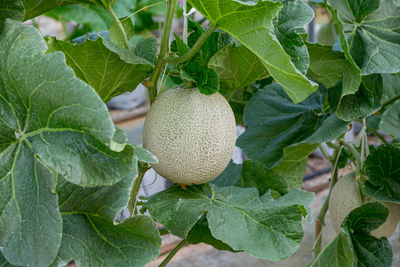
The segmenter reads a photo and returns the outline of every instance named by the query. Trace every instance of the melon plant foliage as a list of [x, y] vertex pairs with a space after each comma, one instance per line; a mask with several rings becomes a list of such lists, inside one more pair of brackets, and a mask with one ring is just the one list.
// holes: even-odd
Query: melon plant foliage
[[[179, 1], [101, 0], [0, 0], [0, 266], [64, 266], [72, 260], [79, 266], [144, 266], [159, 255], [162, 240], [156, 222], [162, 224], [167, 231], [193, 244], [204, 242], [218, 249], [246, 253], [257, 258], [274, 261], [286, 259], [298, 250], [304, 234], [302, 226], [304, 222], [323, 227], [328, 205], [324, 205], [318, 217], [312, 218], [309, 207], [315, 195], [300, 189], [308, 156], [325, 142], [334, 149], [333, 155], [325, 155], [332, 163], [332, 190], [339, 177], [336, 169], [349, 165], [359, 186], [363, 202], [351, 211], [343, 221], [337, 236], [322, 249], [320, 231], [317, 236], [312, 266], [392, 266], [394, 253], [388, 239], [376, 237], [370, 234], [386, 221], [389, 211], [382, 202], [400, 203], [400, 3], [396, 0], [332, 0], [305, 2], [301, 0], [188, 0], [188, 5], [203, 15], [208, 24], [204, 27], [190, 19], [187, 42], [177, 34], [169, 46], [169, 33], [174, 15], [180, 16]], [[249, 158], [240, 164], [231, 162], [217, 178], [206, 184], [183, 187], [175, 185], [150, 197], [137, 207], [137, 192], [145, 172], [159, 160], [140, 145], [130, 143], [122, 130], [113, 123], [105, 104], [113, 97], [133, 90], [141, 83], [148, 87], [149, 101], [153, 102], [161, 92], [176, 86], [192, 86], [204, 95], [221, 94], [227, 99], [234, 113], [237, 124], [245, 126], [245, 131], [235, 142]], [[314, 17], [313, 8], [325, 8], [329, 12], [336, 40], [333, 46], [309, 42], [304, 28]], [[75, 30], [63, 40], [43, 36], [38, 29], [23, 22], [41, 15], [77, 23]], [[156, 38], [141, 35], [140, 29], [155, 29], [151, 15], [164, 15], [164, 30], [159, 47]], [[347, 143], [343, 137], [353, 121], [361, 121], [362, 127], [354, 143]], [[380, 136], [384, 143], [380, 147], [367, 146], [369, 131]], [[131, 216], [127, 218], [120, 213], [128, 207]], [[392, 137], [385, 140], [382, 133]]]

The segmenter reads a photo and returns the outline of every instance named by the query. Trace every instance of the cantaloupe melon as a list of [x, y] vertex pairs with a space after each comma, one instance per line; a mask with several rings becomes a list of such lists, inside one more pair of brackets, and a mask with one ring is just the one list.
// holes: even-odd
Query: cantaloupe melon
[[[362, 205], [362, 200], [359, 185], [355, 178], [355, 173], [349, 173], [339, 180], [334, 187], [332, 191], [329, 203], [329, 212], [332, 225], [336, 232], [340, 232], [340, 227], [343, 221], [352, 210]], [[371, 232], [372, 235], [379, 238], [383, 236], [389, 238], [395, 231], [400, 219], [400, 205], [388, 202], [382, 202], [389, 210], [389, 214], [384, 224], [383, 224], [377, 229]]]
[[351, 172], [343, 176], [335, 185], [332, 190], [329, 202], [329, 212], [332, 225], [336, 232], [340, 231], [341, 224], [348, 214], [354, 209], [362, 205], [362, 200], [358, 183], [355, 179], [355, 173]]
[[151, 165], [156, 172], [173, 183], [188, 185], [204, 183], [214, 179], [226, 168], [233, 154], [236, 138], [236, 126], [233, 112], [228, 103], [222, 95], [218, 93], [209, 96], [201, 94], [196, 88], [173, 88], [161, 94], [152, 105], [146, 117], [143, 132], [143, 146], [155, 155], [158, 159], [158, 164]]

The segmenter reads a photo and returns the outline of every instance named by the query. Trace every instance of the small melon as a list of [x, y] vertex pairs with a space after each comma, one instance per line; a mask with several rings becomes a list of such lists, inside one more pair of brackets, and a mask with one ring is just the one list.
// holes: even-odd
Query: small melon
[[153, 103], [146, 117], [143, 132], [143, 147], [153, 153], [158, 159], [158, 164], [151, 164], [156, 172], [173, 183], [188, 185], [205, 183], [217, 177], [226, 168], [233, 154], [236, 138], [236, 125], [233, 112], [229, 104], [221, 94], [203, 95], [195, 88], [173, 88], [162, 93]]
[[[337, 182], [332, 191], [329, 203], [329, 212], [332, 225], [336, 232], [340, 232], [340, 227], [343, 221], [352, 210], [362, 205], [362, 200], [359, 185], [355, 178], [354, 172], [353, 172], [346, 175]], [[400, 205], [398, 204], [387, 202], [382, 202], [389, 210], [389, 214], [384, 224], [383, 224], [377, 229], [371, 232], [372, 235], [378, 238], [384, 236], [388, 238], [395, 232], [400, 219]]]
[[362, 200], [360, 192], [359, 185], [355, 178], [355, 173], [351, 172], [343, 176], [335, 185], [332, 190], [329, 202], [329, 212], [332, 225], [336, 232], [339, 232], [342, 223], [349, 213], [354, 209], [362, 205]]

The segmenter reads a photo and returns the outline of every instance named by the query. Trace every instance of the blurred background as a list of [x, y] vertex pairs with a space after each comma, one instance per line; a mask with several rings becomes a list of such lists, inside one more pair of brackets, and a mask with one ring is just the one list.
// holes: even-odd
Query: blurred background
[[[41, 16], [26, 22], [41, 31], [44, 36], [54, 36], [58, 39], [76, 42], [82, 42], [82, 36], [107, 36], [107, 31], [112, 21], [107, 12], [99, 7], [89, 5], [75, 4], [60, 7], [52, 10]], [[233, 253], [225, 251], [219, 251], [207, 244], [189, 245], [183, 248], [173, 259], [168, 266], [174, 267], [227, 266], [233, 267], [240, 266], [294, 266], [306, 266], [313, 260], [311, 251], [314, 245], [314, 225], [303, 221], [305, 235], [300, 250], [288, 259], [277, 263], [256, 259], [242, 253]], [[130, 141], [136, 144], [142, 144], [142, 130], [146, 114], [149, 108], [146, 87], [140, 84], [137, 88], [132, 88], [132, 91], [114, 98], [108, 103], [108, 108], [115, 123], [125, 131]], [[126, 17], [131, 20], [135, 26], [135, 35], [130, 41], [134, 44], [147, 37], [154, 37], [159, 40], [166, 10], [165, 1], [155, 0], [116, 0], [113, 7], [119, 17]], [[329, 162], [323, 158], [319, 151], [315, 151], [309, 158], [303, 184], [303, 189], [317, 193], [311, 207], [312, 213], [316, 216], [328, 193], [330, 173]], [[313, 6], [315, 13], [315, 18], [305, 29], [308, 35], [308, 41], [329, 45], [333, 45], [334, 49], [341, 49], [337, 39], [337, 35], [329, 14], [323, 7]], [[146, 197], [163, 190], [169, 187], [170, 183], [151, 170], [146, 173], [139, 195]], [[147, 266], [158, 266], [171, 249], [175, 247], [180, 239], [169, 235], [164, 235], [160, 258]], [[172, 31], [182, 37], [184, 9], [180, 6], [174, 19]], [[188, 7], [186, 16], [205, 27], [208, 23], [202, 15]], [[323, 246], [336, 235], [329, 222], [329, 216], [327, 216], [327, 225], [323, 232]], [[391, 241], [394, 251], [400, 251], [399, 233], [392, 235]], [[236, 148], [233, 158], [234, 163], [241, 163], [245, 157], [239, 148]], [[359, 129], [356, 123], [351, 131], [346, 135], [350, 142]], [[400, 266], [400, 257], [398, 252], [394, 259], [394, 266]], [[243, 133], [244, 129], [240, 124], [237, 128], [237, 135]], [[167, 79], [165, 83], [167, 87], [173, 86], [172, 82]], [[379, 139], [370, 138], [373, 145]], [[340, 173], [346, 173], [347, 169], [342, 169]], [[128, 212], [123, 216], [129, 216]], [[171, 40], [175, 39], [172, 34]]]

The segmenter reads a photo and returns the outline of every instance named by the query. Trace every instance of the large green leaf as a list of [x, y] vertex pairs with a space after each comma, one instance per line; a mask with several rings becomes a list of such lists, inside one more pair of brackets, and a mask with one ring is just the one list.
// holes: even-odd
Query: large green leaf
[[363, 76], [362, 78], [362, 82], [358, 91], [354, 94], [350, 94], [345, 96], [341, 98], [336, 111], [337, 116], [343, 120], [348, 121], [359, 119], [368, 115], [372, 113], [378, 109], [381, 105], [382, 93], [383, 92], [382, 87], [383, 87], [381, 75], [377, 74], [371, 74], [373, 75]]
[[[112, 23], [112, 19], [105, 9], [99, 5], [87, 4], [69, 4], [57, 7], [50, 10], [45, 13], [46, 15], [54, 18], [60, 20], [77, 22], [75, 23], [79, 24], [85, 24], [89, 25], [93, 31], [107, 30], [111, 23]], [[113, 6], [112, 6], [116, 14], [119, 18], [124, 17], [130, 15], [133, 11], [135, 7], [135, 0], [115, 0]], [[74, 1], [76, 3], [80, 1]]]
[[110, 5], [115, 1], [113, 0], [23, 0], [25, 9], [25, 20], [35, 17], [44, 13], [49, 10], [57, 7], [66, 5], [71, 4], [79, 4], [84, 3], [89, 4], [96, 5], [103, 8], [108, 9]]
[[388, 102], [397, 97], [399, 97], [400, 93], [400, 76], [399, 72], [394, 74], [382, 74], [383, 86], [383, 90], [382, 101], [383, 103]]
[[379, 124], [379, 128], [384, 132], [387, 134], [391, 135], [395, 138], [400, 138], [400, 134], [399, 130], [400, 124], [400, 100], [398, 100], [392, 104], [387, 110], [385, 110], [381, 117], [380, 123]]
[[253, 81], [262, 79], [268, 77], [268, 72], [258, 57], [247, 48], [244, 46], [237, 47], [233, 45], [229, 45], [216, 52], [209, 62], [209, 66], [215, 69], [221, 81], [230, 89], [235, 89], [242, 88], [252, 83]]
[[75, 22], [79, 24], [90, 24], [91, 28], [98, 31], [103, 30], [107, 30], [112, 21], [112, 19], [109, 15], [106, 10], [101, 7], [93, 5], [73, 4], [58, 7], [54, 9], [49, 10], [46, 14], [48, 16], [60, 20], [71, 21]]
[[283, 157], [279, 164], [271, 168], [273, 171], [278, 174], [285, 179], [287, 185], [289, 190], [296, 188], [300, 188], [302, 186], [303, 178], [306, 172], [307, 162], [309, 154], [316, 150], [320, 144], [313, 144], [303, 143], [295, 146], [291, 146], [284, 148], [283, 153]]
[[[249, 158], [258, 160], [270, 167], [276, 165], [284, 157], [284, 148], [297, 145], [301, 143], [318, 144], [335, 139], [346, 131], [348, 123], [337, 118], [336, 115], [324, 112], [324, 106], [326, 90], [321, 86], [319, 90], [314, 93], [304, 101], [298, 104], [292, 103], [282, 88], [276, 83], [257, 91], [247, 104], [244, 115], [244, 120], [246, 128], [245, 133], [240, 136], [237, 143], [246, 153]], [[303, 150], [308, 155], [315, 149], [314, 145], [308, 146], [310, 151]]]
[[309, 62], [310, 60], [307, 48], [300, 33], [304, 31], [304, 26], [308, 24], [313, 19], [314, 15], [313, 9], [302, 0], [282, 0], [283, 7], [274, 23], [275, 29], [274, 33], [287, 54], [290, 55], [292, 61], [295, 66], [301, 73], [305, 74], [309, 66]]
[[73, 259], [79, 267], [106, 266], [125, 266], [142, 267], [158, 256], [161, 244], [161, 239], [156, 224], [147, 216], [141, 215], [137, 215], [126, 220], [123, 223], [115, 225], [113, 221], [99, 215], [81, 214], [71, 214], [65, 213], [63, 216], [63, 238], [60, 250], [53, 266], [63, 266]]
[[32, 151], [28, 144], [24, 142], [18, 145], [14, 144], [0, 154], [0, 243], [3, 248], [2, 251], [7, 261], [15, 265], [32, 266], [46, 266], [52, 262], [56, 255], [61, 242], [62, 221], [58, 206], [57, 196], [54, 191], [55, 184], [55, 180], [52, 174], [36, 160]]
[[[61, 218], [58, 210], [57, 197], [54, 191], [55, 180], [49, 170], [63, 174], [69, 181], [88, 186], [108, 185], [124, 178], [130, 173], [133, 167], [133, 149], [114, 139], [115, 128], [104, 104], [93, 89], [75, 77], [71, 69], [66, 66], [64, 56], [60, 53], [45, 55], [46, 46], [37, 29], [7, 19], [0, 40], [0, 74], [0, 164], [0, 240], [4, 255], [9, 262], [16, 265], [45, 266], [52, 262], [59, 247], [61, 235]], [[122, 162], [116, 162], [119, 157]]]
[[387, 238], [383, 237], [379, 239], [370, 235], [371, 231], [376, 229], [386, 221], [389, 211], [383, 204], [376, 202], [369, 202], [360, 207], [353, 210], [349, 214], [342, 225], [341, 231], [346, 234], [354, 256], [353, 261], [355, 266], [378, 267], [383, 267], [392, 266], [393, 256], [392, 248]]
[[95, 89], [104, 102], [108, 102], [113, 97], [128, 91], [133, 91], [141, 81], [147, 77], [152, 68], [152, 64], [146, 60], [137, 56], [133, 52], [119, 48], [107, 41], [100, 38], [94, 41], [87, 40], [81, 44], [74, 44], [52, 38], [46, 39], [49, 48], [47, 52], [62, 51], [66, 56], [67, 63], [74, 71], [77, 77], [88, 83], [91, 87]]
[[311, 78], [321, 83], [326, 87], [329, 88], [335, 85], [341, 78], [343, 74], [345, 61], [343, 53], [335, 51], [333, 51], [331, 46], [326, 46], [315, 43], [307, 43], [307, 46], [310, 57], [310, 66], [308, 70], [307, 75]]
[[358, 91], [361, 81], [361, 72], [352, 57], [349, 51], [349, 47], [344, 31], [344, 27], [340, 19], [339, 20], [338, 12], [329, 5], [327, 7], [330, 12], [332, 16], [333, 22], [338, 33], [341, 47], [344, 53], [346, 59], [344, 67], [343, 78], [343, 86], [342, 95], [344, 96], [349, 94], [353, 94]]
[[[293, 64], [290, 57], [285, 51], [278, 41], [276, 36], [271, 31], [272, 21], [277, 15], [282, 6], [280, 2], [261, 1], [256, 5], [251, 6], [245, 5], [229, 0], [217, 0], [213, 1], [201, 0], [189, 0], [190, 4], [211, 21], [215, 25], [232, 35], [251, 51], [258, 56], [273, 78], [280, 83], [294, 102], [299, 102], [303, 100], [317, 88], [316, 84], [307, 79]], [[302, 17], [302, 14], [297, 15]]]
[[0, 266], [3, 267], [13, 267], [16, 265], [12, 265], [9, 263], [7, 261], [4, 257], [0, 251]]
[[192, 244], [206, 243], [220, 250], [227, 250], [232, 252], [236, 252], [236, 251], [226, 244], [212, 236], [207, 220], [204, 220], [204, 221], [197, 223], [189, 232], [187, 237], [187, 241]]
[[66, 263], [73, 259], [81, 266], [100, 266], [104, 264], [122, 266], [142, 266], [157, 257], [160, 248], [161, 242], [157, 228], [154, 222], [146, 216], [135, 216], [117, 225], [113, 222], [117, 214], [127, 206], [133, 179], [137, 176], [137, 170], [133, 170], [127, 178], [112, 186], [88, 188], [82, 188], [70, 183], [60, 177], [57, 189], [59, 200], [60, 209], [63, 216], [63, 237], [59, 253], [54, 265], [58, 266]]
[[352, 57], [360, 69], [362, 75], [366, 75], [376, 73], [392, 73], [400, 71], [400, 56], [398, 52], [400, 48], [400, 33], [398, 29], [400, 26], [400, 6], [396, 0], [387, 0], [383, 1], [377, 0], [364, 1], [346, 0], [328, 0], [329, 4], [337, 11], [340, 20], [343, 26], [343, 31], [348, 43], [348, 49]]
[[218, 186], [228, 186], [232, 185], [244, 188], [249, 187], [254, 187], [258, 189], [260, 195], [262, 195], [268, 191], [268, 189], [272, 189], [282, 194], [286, 194], [288, 192], [286, 183], [283, 178], [261, 163], [255, 160], [247, 160], [240, 164], [235, 164], [231, 161], [226, 169], [215, 180], [211, 181]]
[[316, 257], [309, 267], [325, 267], [328, 262], [330, 267], [353, 267], [353, 256], [347, 237], [344, 233], [340, 232], [320, 253], [317, 258]]
[[211, 233], [215, 238], [225, 243], [235, 250], [242, 250], [254, 257], [277, 261], [288, 257], [298, 249], [303, 233], [301, 222], [302, 215], [306, 215], [304, 208], [299, 203], [296, 192], [290, 192], [276, 201], [266, 194], [260, 200], [258, 191], [254, 188], [222, 187], [211, 185], [211, 191], [209, 195], [203, 192], [200, 186], [192, 186], [184, 190], [177, 186], [172, 187], [151, 197], [145, 205], [156, 219], [175, 235], [185, 237], [202, 215], [205, 213]]
[[131, 172], [129, 176], [116, 184], [111, 186], [101, 186], [89, 188], [83, 188], [69, 182], [60, 176], [58, 177], [57, 192], [59, 198], [58, 202], [61, 213], [85, 213], [102, 216], [112, 221], [116, 218], [116, 215], [126, 207], [127, 208], [132, 182], [137, 176], [137, 171], [136, 169]]
[[387, 146], [383, 145], [372, 151], [372, 152], [367, 158], [365, 163], [366, 169], [366, 173], [369, 179], [365, 183], [363, 189], [365, 193], [378, 200], [383, 201], [388, 201], [400, 203], [400, 149], [394, 146]]
[[2, 25], [6, 18], [9, 18], [17, 20], [23, 20], [24, 16], [24, 8], [22, 0], [16, 0], [12, 1], [6, 0], [0, 0], [0, 31], [1, 33]]

